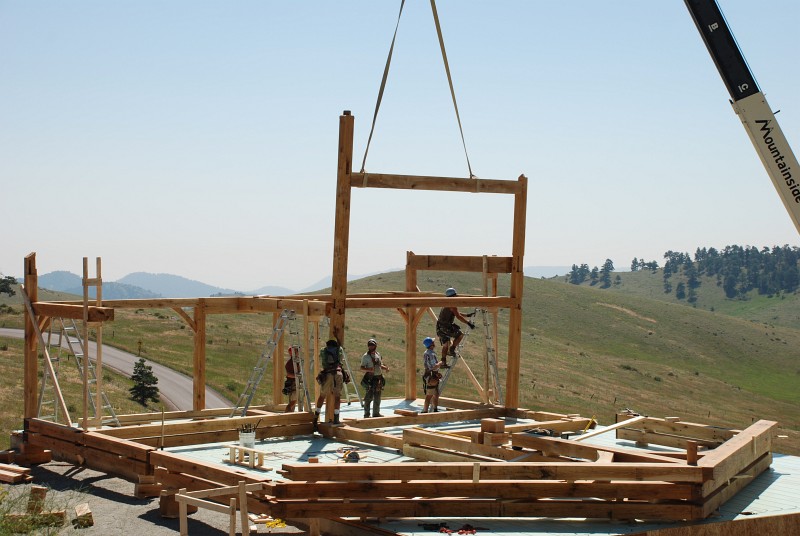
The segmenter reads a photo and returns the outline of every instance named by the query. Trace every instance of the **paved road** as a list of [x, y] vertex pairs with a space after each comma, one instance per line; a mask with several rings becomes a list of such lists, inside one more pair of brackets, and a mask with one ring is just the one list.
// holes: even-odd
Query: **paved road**
[[[193, 405], [193, 378], [152, 361], [147, 361], [148, 365], [152, 366], [153, 372], [158, 379], [158, 386], [161, 397], [165, 404], [179, 410], [191, 410]], [[103, 366], [111, 368], [129, 377], [132, 375], [134, 364], [140, 357], [103, 344]], [[222, 396], [213, 389], [206, 387], [206, 408], [232, 407], [233, 403]], [[18, 329], [0, 328], [0, 337], [24, 338], [24, 330]], [[90, 355], [94, 355], [96, 351], [96, 344], [90, 340], [89, 345]]]

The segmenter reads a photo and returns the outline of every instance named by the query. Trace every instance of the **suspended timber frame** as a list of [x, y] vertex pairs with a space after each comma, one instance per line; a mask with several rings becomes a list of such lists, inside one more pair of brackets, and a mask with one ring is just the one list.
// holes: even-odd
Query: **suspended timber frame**
[[[331, 336], [345, 346], [345, 320], [347, 307], [394, 308], [402, 311], [406, 326], [406, 399], [414, 399], [416, 391], [416, 356], [417, 326], [422, 315], [431, 307], [449, 306], [486, 308], [492, 311], [502, 308], [509, 308], [509, 325], [505, 406], [518, 408], [521, 328], [522, 324], [523, 262], [525, 239], [527, 192], [527, 179], [523, 174], [515, 181], [352, 172], [354, 119], [349, 111], [344, 111], [339, 120], [339, 136], [333, 265], [331, 323]], [[408, 252], [406, 268], [406, 290], [410, 295], [387, 297], [383, 296], [351, 298], [347, 294], [347, 268], [348, 264], [351, 193], [353, 188], [373, 188], [501, 194], [514, 195], [512, 235], [512, 251], [510, 257], [453, 256], [418, 256]], [[500, 273], [510, 273], [510, 296], [460, 296], [448, 298], [443, 296], [418, 293], [417, 270], [461, 271], [483, 273], [485, 279]]]

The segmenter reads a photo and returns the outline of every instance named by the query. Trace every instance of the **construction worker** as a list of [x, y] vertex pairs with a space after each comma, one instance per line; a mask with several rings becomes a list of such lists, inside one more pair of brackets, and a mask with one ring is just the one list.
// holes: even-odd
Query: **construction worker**
[[423, 341], [423, 345], [426, 349], [423, 358], [425, 371], [423, 377], [423, 381], [425, 394], [424, 407], [422, 413], [427, 413], [432, 402], [433, 412], [438, 412], [439, 386], [441, 375], [438, 371], [442, 364], [438, 359], [435, 350], [435, 340], [431, 337], [426, 337]]
[[293, 351], [297, 351], [297, 349], [291, 346], [288, 351], [290, 353], [285, 365], [286, 378], [282, 392], [285, 395], [289, 397], [285, 412], [293, 412], [295, 408], [297, 400], [297, 390], [295, 372], [293, 358], [294, 356]]
[[[440, 311], [436, 325], [436, 332], [442, 345], [442, 368], [449, 368], [446, 361], [448, 355], [452, 356], [456, 356], [456, 350], [460, 344], [464, 336], [459, 325], [454, 322], [456, 318], [466, 323], [472, 330], [476, 326], [466, 317], [472, 317], [475, 313], [464, 315], [458, 311], [457, 307], [444, 306]], [[456, 290], [452, 287], [446, 289], [445, 296], [450, 297], [458, 296]]]
[[327, 396], [332, 393], [334, 397], [334, 424], [340, 424], [340, 414], [341, 392], [344, 380], [343, 368], [344, 354], [339, 344], [336, 340], [332, 339], [327, 341], [326, 346], [320, 352], [321, 371], [317, 376], [317, 381], [321, 384], [320, 394], [316, 402], [314, 420], [314, 430], [317, 431], [317, 427], [322, 406]]
[[364, 400], [364, 418], [370, 418], [370, 405], [372, 405], [372, 417], [383, 417], [380, 413], [381, 395], [382, 389], [385, 384], [385, 379], [382, 372], [390, 369], [382, 363], [382, 357], [377, 351], [377, 341], [371, 337], [367, 342], [367, 351], [362, 357], [360, 369], [366, 373], [360, 384], [366, 388]]

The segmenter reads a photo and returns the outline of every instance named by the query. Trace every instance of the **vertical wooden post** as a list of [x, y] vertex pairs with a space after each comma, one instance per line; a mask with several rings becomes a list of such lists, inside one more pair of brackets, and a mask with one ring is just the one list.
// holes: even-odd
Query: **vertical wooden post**
[[[272, 399], [272, 404], [277, 405], [281, 403], [283, 398], [282, 391], [284, 371], [283, 367], [289, 353], [284, 351], [284, 336], [289, 327], [287, 322], [283, 334], [277, 342], [272, 361], [273, 378]], [[273, 312], [273, 333], [280, 320], [281, 311]]]
[[[333, 302], [331, 311], [330, 338], [337, 340], [341, 346], [345, 347], [345, 324], [347, 285], [347, 270], [348, 266], [351, 189], [350, 181], [352, 170], [354, 119], [350, 112], [345, 110], [339, 119], [339, 137], [337, 177], [335, 223], [333, 252], [332, 297]], [[328, 395], [326, 402], [326, 421], [331, 421], [333, 417], [334, 395]]]
[[[27, 306], [24, 311], [24, 332], [25, 336], [24, 355], [24, 384], [23, 389], [24, 407], [23, 418], [35, 418], [38, 412], [37, 393], [38, 371], [38, 338], [34, 326], [37, 319], [29, 314]], [[32, 304], [38, 301], [38, 276], [36, 266], [36, 253], [32, 252], [24, 258], [24, 290]]]
[[198, 300], [194, 308], [194, 322], [195, 326], [193, 356], [193, 366], [194, 370], [193, 379], [193, 410], [204, 410], [206, 406], [205, 392], [206, 374], [206, 307], [204, 301]]
[[333, 253], [332, 294], [333, 306], [331, 312], [330, 337], [337, 340], [341, 346], [345, 346], [345, 302], [347, 291], [347, 278], [350, 216], [351, 192], [350, 180], [352, 171], [352, 165], [354, 118], [347, 109], [339, 119], [339, 139], [337, 177], [335, 223]]
[[[104, 405], [102, 397], [103, 391], [103, 377], [102, 368], [103, 364], [102, 357], [102, 340], [103, 342], [102, 322], [98, 322], [96, 328], [95, 382], [95, 426], [102, 427]], [[101, 258], [96, 256], [96, 276], [93, 282], [96, 290], [95, 304], [98, 308], [102, 306], [102, 287], [101, 264]]]
[[525, 238], [527, 191], [527, 178], [522, 174], [519, 178], [520, 190], [515, 194], [512, 248], [512, 268], [510, 286], [510, 296], [514, 301], [509, 313], [509, 331], [508, 354], [506, 382], [506, 407], [517, 408], [519, 404], [519, 384], [522, 316], [522, 304], [524, 281], [523, 266]]
[[83, 403], [82, 425], [85, 431], [89, 425], [88, 411], [89, 413], [89, 378], [88, 374], [89, 368], [89, 352], [88, 348], [89, 344], [88, 313], [88, 258], [83, 256], [83, 276], [82, 280], [83, 292], [83, 312], [82, 337], [84, 346], [82, 360]]
[[[406, 400], [414, 400], [417, 398], [416, 383], [416, 359], [417, 322], [414, 321], [417, 309], [409, 306], [406, 310], [405, 324], [406, 322], [406, 355], [405, 378], [405, 396]], [[418, 291], [417, 284], [417, 270], [411, 266], [411, 261], [414, 256], [413, 251], [407, 251], [407, 261], [405, 273], [406, 279], [406, 291], [413, 292]]]

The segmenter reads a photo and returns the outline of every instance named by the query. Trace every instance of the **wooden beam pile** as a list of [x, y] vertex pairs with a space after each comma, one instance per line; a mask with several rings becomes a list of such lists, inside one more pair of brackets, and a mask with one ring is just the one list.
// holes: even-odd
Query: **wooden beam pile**
[[[579, 517], [624, 519], [696, 520], [705, 518], [770, 465], [771, 438], [777, 423], [760, 421], [711, 450], [698, 454], [695, 462], [691, 451], [666, 453], [631, 448], [598, 446], [561, 438], [517, 432], [489, 432], [507, 437], [510, 444], [497, 445], [476, 443], [467, 434], [408, 429], [403, 432], [404, 453], [412, 453], [440, 463], [337, 464], [284, 464], [283, 472], [291, 481], [265, 484], [268, 514], [280, 518], [348, 516], [374, 517]], [[631, 424], [649, 427], [677, 427], [676, 423], [660, 419], [634, 418]], [[684, 434], [709, 428], [689, 424], [680, 426]]]

